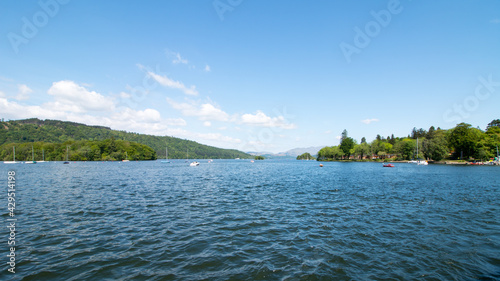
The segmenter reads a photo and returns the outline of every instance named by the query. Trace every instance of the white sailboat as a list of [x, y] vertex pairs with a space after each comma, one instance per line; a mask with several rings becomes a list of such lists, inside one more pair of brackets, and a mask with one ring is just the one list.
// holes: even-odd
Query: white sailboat
[[126, 158], [121, 161], [124, 162], [130, 162], [130, 160], [128, 160], [128, 156], [127, 152], [125, 152], [126, 156]]
[[66, 161], [62, 163], [65, 164], [70, 164], [70, 162], [68, 160], [69, 150], [69, 146], [67, 146]]
[[168, 161], [168, 148], [166, 148], [166, 156], [165, 160], [162, 160], [161, 163], [170, 163], [170, 161]]
[[42, 149], [42, 161], [37, 161], [37, 163], [42, 163], [46, 162], [44, 159], [44, 149]]
[[32, 161], [26, 161], [25, 164], [34, 164], [38, 163], [34, 160], [34, 149], [32, 144]]
[[420, 160], [418, 154], [418, 137], [417, 139], [417, 165], [428, 165], [428, 162], [425, 160]]
[[[191, 167], [198, 166], [199, 166], [199, 162], [195, 161], [191, 162], [190, 165]], [[187, 162], [189, 162], [188, 151], [187, 152]]]
[[5, 164], [14, 164], [19, 163], [15, 161], [15, 145], [13, 148], [13, 161], [4, 161]]

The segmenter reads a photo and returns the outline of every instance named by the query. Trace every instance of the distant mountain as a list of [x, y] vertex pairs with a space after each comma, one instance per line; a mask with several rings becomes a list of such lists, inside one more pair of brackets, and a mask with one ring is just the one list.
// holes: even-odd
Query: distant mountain
[[279, 154], [284, 154], [287, 156], [296, 157], [303, 154], [304, 153], [309, 153], [312, 155], [317, 155], [318, 151], [325, 146], [318, 146], [314, 147], [300, 148], [295, 148]]
[[155, 151], [158, 158], [165, 158], [166, 154], [165, 149], [168, 148], [168, 154], [169, 158], [178, 159], [182, 159], [186, 158], [188, 153], [190, 159], [219, 159], [250, 158], [250, 155], [240, 151], [232, 149], [223, 149], [201, 144], [193, 141], [167, 136], [157, 136], [114, 130], [110, 128], [101, 126], [91, 126], [79, 123], [54, 120], [42, 120], [35, 118], [22, 120], [15, 120], [0, 122], [0, 146], [9, 143], [24, 143], [37, 142], [62, 143], [85, 140], [94, 141], [100, 141], [113, 138], [117, 140], [123, 140], [146, 145], [150, 147]]
[[325, 146], [316, 146], [318, 147], [297, 148], [292, 149], [285, 152], [276, 153], [266, 152], [246, 152], [249, 154], [255, 156], [260, 155], [258, 156], [271, 157], [280, 157], [291, 158], [295, 158], [300, 155], [301, 155], [306, 152], [311, 154], [312, 155], [317, 155], [318, 151]]

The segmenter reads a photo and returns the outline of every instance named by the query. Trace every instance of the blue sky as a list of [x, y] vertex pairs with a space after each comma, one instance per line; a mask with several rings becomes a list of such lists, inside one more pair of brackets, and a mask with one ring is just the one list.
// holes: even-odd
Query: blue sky
[[379, 135], [407, 136], [413, 127], [428, 129], [431, 125], [447, 129], [462, 121], [483, 128], [492, 120], [500, 118], [500, 1], [355, 1], [251, 1], [247, 0], [171, 1], [91, 1], [73, 0], [7, 1], [0, 1], [0, 118], [11, 119], [33, 118], [65, 120], [135, 132], [184, 138], [219, 147], [251, 151], [279, 152], [298, 147], [337, 145], [339, 136], [345, 128], [358, 142], [364, 136], [369, 142]]

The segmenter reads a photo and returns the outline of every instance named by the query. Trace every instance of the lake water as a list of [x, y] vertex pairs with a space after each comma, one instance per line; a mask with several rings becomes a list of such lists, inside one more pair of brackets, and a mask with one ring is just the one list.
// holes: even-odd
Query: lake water
[[190, 167], [183, 161], [174, 161], [168, 164], [159, 162], [86, 162], [64, 165], [60, 162], [32, 164], [0, 164], [4, 225], [8, 225], [7, 196], [7, 171], [16, 171], [16, 274], [7, 272], [9, 227], [2, 227], [0, 241], [1, 280], [370, 280], [500, 280], [500, 167], [396, 164], [394, 168], [384, 168], [378, 163], [325, 163], [321, 169], [316, 161], [282, 161], [216, 160], [210, 164], [204, 159], [198, 167]]

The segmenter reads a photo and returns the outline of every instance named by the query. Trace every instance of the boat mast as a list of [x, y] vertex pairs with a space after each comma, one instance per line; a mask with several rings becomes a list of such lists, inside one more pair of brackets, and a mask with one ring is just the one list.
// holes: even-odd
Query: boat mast
[[34, 149], [32, 144], [32, 160], [34, 163]]
[[15, 163], [15, 145], [13, 148], [13, 159]]
[[418, 136], [417, 139], [417, 161], [419, 159], [418, 148]]

